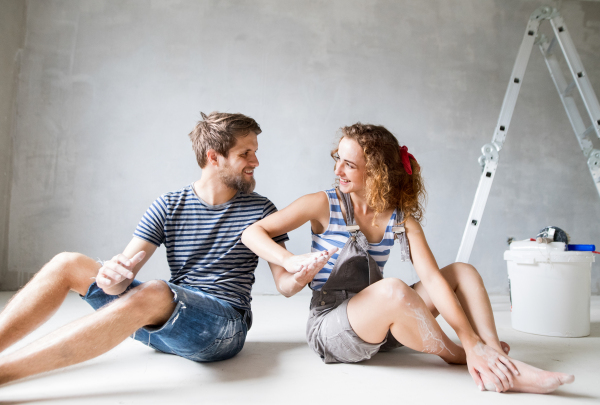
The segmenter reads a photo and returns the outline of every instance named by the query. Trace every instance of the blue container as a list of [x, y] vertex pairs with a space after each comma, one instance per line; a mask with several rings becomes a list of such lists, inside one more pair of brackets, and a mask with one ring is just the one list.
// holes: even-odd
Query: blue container
[[570, 244], [568, 245], [567, 246], [567, 250], [570, 251], [595, 251], [595, 245], [585, 244]]

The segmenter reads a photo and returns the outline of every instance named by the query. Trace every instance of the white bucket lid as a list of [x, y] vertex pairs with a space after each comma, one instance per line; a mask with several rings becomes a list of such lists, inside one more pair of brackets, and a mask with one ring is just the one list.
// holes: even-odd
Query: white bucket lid
[[507, 250], [504, 254], [504, 260], [527, 264], [556, 262], [573, 263], [590, 263], [595, 262], [594, 253], [583, 251], [555, 251], [551, 250], [547, 251], [531, 250]]
[[539, 243], [528, 239], [527, 240], [515, 241], [510, 244], [510, 251], [520, 250], [518, 251], [524, 250], [531, 251], [529, 250], [540, 251], [567, 251], [566, 244], [563, 242]]

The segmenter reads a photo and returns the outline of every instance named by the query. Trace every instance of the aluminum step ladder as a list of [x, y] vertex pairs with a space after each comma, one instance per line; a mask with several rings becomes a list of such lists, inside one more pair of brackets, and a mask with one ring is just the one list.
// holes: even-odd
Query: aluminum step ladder
[[[457, 262], [468, 262], [480, 224], [497, 168], [499, 153], [504, 144], [530, 55], [534, 44], [539, 46], [578, 141], [585, 157], [596, 188], [600, 196], [600, 150], [594, 149], [590, 137], [593, 133], [600, 138], [600, 106], [568, 31], [557, 9], [549, 7], [540, 7], [530, 17], [512, 72], [492, 141], [482, 147], [482, 155], [478, 160], [483, 169], [456, 259]], [[557, 43], [560, 47], [573, 78], [572, 82], [567, 81], [554, 54]], [[575, 89], [578, 91], [591, 121], [591, 126], [586, 127], [572, 95]], [[544, 34], [538, 34], [539, 25], [546, 20], [550, 21], [555, 36], [551, 41]]]

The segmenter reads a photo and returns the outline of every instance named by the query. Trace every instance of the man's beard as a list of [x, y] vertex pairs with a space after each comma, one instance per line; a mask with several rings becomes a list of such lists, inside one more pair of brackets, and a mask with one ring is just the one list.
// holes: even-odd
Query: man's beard
[[244, 180], [244, 173], [234, 173], [229, 165], [225, 164], [219, 172], [219, 177], [226, 186], [245, 194], [251, 193], [254, 190], [256, 182], [253, 176], [250, 181]]

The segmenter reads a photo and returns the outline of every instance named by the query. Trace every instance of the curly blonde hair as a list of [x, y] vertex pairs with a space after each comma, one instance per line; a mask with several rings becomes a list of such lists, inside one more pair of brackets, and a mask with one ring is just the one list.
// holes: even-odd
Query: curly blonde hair
[[[384, 127], [374, 125], [357, 123], [353, 125], [341, 128], [342, 135], [339, 140], [346, 138], [355, 140], [362, 148], [366, 163], [366, 197], [368, 205], [376, 212], [373, 221], [375, 225], [375, 217], [392, 207], [399, 209], [404, 213], [404, 222], [409, 215], [419, 222], [423, 219], [424, 207], [426, 200], [426, 194], [420, 168], [416, 161], [409, 158], [413, 174], [407, 174], [402, 163], [399, 150], [400, 146], [395, 136]], [[334, 160], [338, 150], [338, 146], [330, 153]]]

